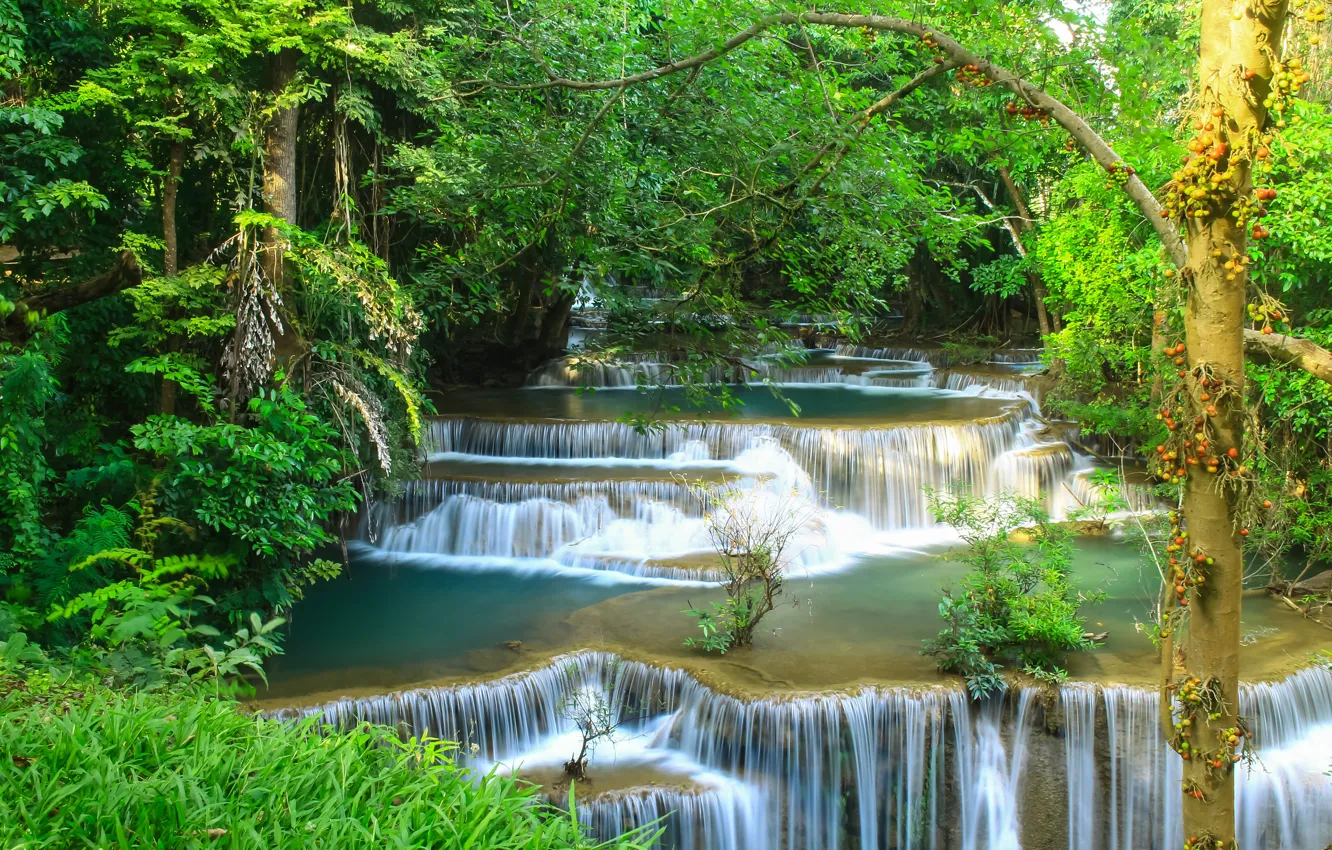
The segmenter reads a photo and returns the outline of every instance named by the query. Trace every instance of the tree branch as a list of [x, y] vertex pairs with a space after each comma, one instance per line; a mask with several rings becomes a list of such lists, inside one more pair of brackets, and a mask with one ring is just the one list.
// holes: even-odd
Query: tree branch
[[610, 89], [652, 81], [678, 72], [700, 66], [723, 56], [780, 22], [776, 16], [768, 16], [761, 19], [750, 27], [715, 47], [678, 62], [671, 62], [648, 71], [614, 80], [580, 81], [557, 76], [546, 68], [549, 79], [543, 83], [523, 84], [510, 84], [484, 80], [467, 81], [458, 85], [476, 84], [482, 88], [490, 88], [508, 91], [527, 91], [558, 87], [586, 91]]
[[543, 83], [521, 85], [481, 82], [490, 87], [507, 90], [528, 90], [557, 87], [585, 90], [607, 89], [647, 82], [715, 60], [775, 26], [810, 24], [852, 29], [869, 29], [896, 32], [923, 38], [928, 35], [953, 64], [976, 66], [986, 77], [1007, 88], [1032, 105], [1045, 110], [1088, 151], [1096, 162], [1108, 170], [1113, 166], [1129, 175], [1123, 188], [1157, 233], [1175, 265], [1183, 269], [1188, 263], [1187, 250], [1175, 226], [1164, 218], [1158, 201], [1142, 181], [1127, 169], [1119, 156], [1084, 119], [1064, 103], [1013, 72], [972, 52], [950, 37], [921, 22], [879, 15], [857, 15], [809, 11], [801, 13], [782, 13], [762, 17], [751, 26], [717, 46], [683, 60], [615, 80], [580, 81], [554, 76]]
[[1332, 384], [1332, 353], [1309, 340], [1280, 334], [1266, 334], [1250, 329], [1244, 329], [1244, 348], [1249, 355], [1263, 355], [1273, 360], [1297, 366], [1322, 381]]
[[[926, 82], [957, 67], [956, 63], [947, 62], [935, 65], [925, 70], [896, 90], [886, 95], [860, 113], [855, 120], [855, 130], [857, 137], [864, 132], [873, 118], [889, 110], [897, 103]], [[828, 171], [835, 169], [849, 150], [850, 142], [844, 141], [840, 143], [830, 143], [823, 145], [792, 180], [775, 190], [773, 194], [779, 196], [785, 195], [794, 189], [799, 179], [818, 167], [828, 154], [837, 151], [836, 156]], [[825, 179], [821, 177], [815, 187]]]
[[127, 251], [122, 253], [113, 267], [103, 274], [74, 285], [58, 287], [31, 295], [18, 301], [15, 309], [4, 323], [4, 334], [12, 338], [23, 338], [27, 336], [29, 327], [25, 318], [28, 313], [47, 315], [90, 302], [140, 284], [142, 280], [142, 272], [133, 254]]

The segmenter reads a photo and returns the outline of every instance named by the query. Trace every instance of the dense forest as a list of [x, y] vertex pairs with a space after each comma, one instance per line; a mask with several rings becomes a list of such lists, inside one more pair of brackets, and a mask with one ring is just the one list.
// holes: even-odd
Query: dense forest
[[[1161, 573], [1142, 640], [1151, 643], [1168, 745], [1182, 756], [1182, 819], [1190, 850], [1236, 847], [1236, 782], [1247, 722], [1241, 715], [1241, 607], [1260, 593], [1312, 628], [1332, 628], [1332, 96], [1325, 5], [1317, 0], [1026, 2], [855, 3], [828, 11], [730, 0], [481, 2], [212, 0], [0, 0], [0, 706], [0, 837], [5, 847], [584, 847], [604, 840], [520, 779], [471, 777], [448, 745], [373, 724], [340, 733], [248, 713], [304, 599], [340, 577], [370, 514], [429, 476], [436, 420], [468, 412], [462, 388], [508, 393], [551, 366], [584, 377], [638, 362], [629, 382], [657, 402], [614, 414], [624, 433], [665, 444], [673, 418], [740, 415], [764, 394], [798, 423], [794, 375], [827, 350], [964, 369], [1034, 348], [1041, 417], [1069, 432], [1075, 451], [1152, 505], [1133, 513], [1123, 493], [1068, 519], [1135, 513], [1123, 529]], [[981, 699], [1012, 671], [1058, 687], [1066, 658], [1101, 641], [1077, 608], [1094, 599], [1070, 582], [1079, 527], [1022, 498], [930, 494], [933, 519], [959, 530], [973, 573], [939, 605], [946, 630], [923, 649]], [[691, 652], [746, 652], [782, 595], [782, 553], [811, 514], [785, 504], [782, 528], [738, 520], [751, 494], [693, 488], [723, 564], [725, 600], [687, 612], [703, 629]], [[585, 748], [615, 730], [604, 705], [573, 705]], [[611, 845], [652, 846], [657, 821]], [[1191, 734], [1219, 729], [1216, 749]], [[565, 767], [585, 779], [582, 753]]]

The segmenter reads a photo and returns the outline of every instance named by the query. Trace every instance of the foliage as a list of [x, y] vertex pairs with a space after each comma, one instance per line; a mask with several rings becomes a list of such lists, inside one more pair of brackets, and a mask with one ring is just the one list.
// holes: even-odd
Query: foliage
[[[969, 547], [958, 557], [971, 567], [957, 591], [945, 589], [938, 611], [948, 626], [927, 642], [923, 653], [936, 659], [940, 669], [962, 675], [972, 696], [978, 698], [1003, 687], [999, 671], [1008, 663], [1040, 679], [1059, 682], [1067, 674], [1060, 668], [1066, 653], [1093, 648], [1098, 644], [1084, 633], [1084, 619], [1078, 614], [1082, 603], [1099, 601], [1099, 595], [1080, 592], [1071, 579], [1073, 549], [1070, 531], [1052, 522], [1038, 502], [1008, 493], [987, 500], [967, 493], [930, 493], [931, 508], [937, 520], [953, 527]], [[1012, 531], [1024, 527], [1021, 538]]]
[[[0, 669], [0, 710], [7, 718], [0, 736], [7, 757], [0, 766], [0, 841], [9, 847], [64, 848], [73, 842], [90, 845], [265, 848], [276, 847], [470, 847], [491, 850], [591, 848], [573, 815], [537, 801], [536, 789], [496, 775], [477, 780], [452, 762], [452, 745], [433, 740], [400, 740], [391, 728], [364, 725], [354, 731], [322, 735], [313, 720], [295, 724], [250, 717], [229, 702], [210, 699], [192, 691], [129, 695], [52, 671]], [[644, 834], [600, 846], [630, 849], [652, 839]]]

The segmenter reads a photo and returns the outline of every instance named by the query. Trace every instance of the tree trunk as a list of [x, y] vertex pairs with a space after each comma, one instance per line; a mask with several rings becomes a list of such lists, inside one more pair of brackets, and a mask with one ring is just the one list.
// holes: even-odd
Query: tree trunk
[[[1244, 326], [1247, 274], [1223, 268], [1229, 258], [1246, 254], [1249, 234], [1229, 213], [1235, 202], [1252, 197], [1251, 151], [1268, 118], [1261, 104], [1268, 93], [1273, 55], [1279, 56], [1286, 2], [1235, 7], [1229, 0], [1204, 0], [1202, 7], [1198, 96], [1200, 122], [1215, 126], [1215, 141], [1228, 143], [1230, 179], [1218, 186], [1208, 216], [1189, 219], [1186, 242], [1189, 262], [1182, 276], [1188, 285], [1185, 320], [1189, 373], [1184, 379], [1190, 408], [1184, 416], [1204, 416], [1214, 449], [1222, 456], [1233, 447], [1240, 453], [1231, 470], [1243, 463], [1244, 383]], [[1235, 839], [1235, 772], [1227, 757], [1221, 769], [1208, 770], [1208, 759], [1197, 757], [1197, 751], [1217, 751], [1221, 731], [1235, 726], [1239, 700], [1239, 650], [1243, 563], [1236, 504], [1242, 485], [1224, 470], [1217, 476], [1196, 472], [1185, 481], [1184, 514], [1189, 535], [1187, 555], [1203, 554], [1213, 562], [1200, 570], [1206, 581], [1192, 592], [1186, 647], [1186, 671], [1220, 696], [1221, 704], [1209, 715], [1199, 711], [1192, 728], [1195, 756], [1184, 763], [1185, 786], [1195, 782], [1203, 799], [1184, 793], [1183, 807], [1185, 834], [1210, 841], [1201, 848], [1231, 848]], [[1199, 378], [1207, 374], [1224, 382], [1222, 389], [1210, 388], [1215, 415], [1209, 415]], [[1242, 79], [1246, 69], [1255, 72], [1251, 82]], [[1232, 18], [1232, 9], [1243, 9], [1239, 21]]]
[[176, 211], [179, 180], [182, 172], [185, 153], [185, 144], [181, 141], [174, 141], [170, 146], [168, 168], [163, 182], [162, 223], [164, 239], [163, 275], [169, 277], [175, 275], [178, 270], [178, 240]]
[[575, 299], [575, 294], [566, 292], [561, 294], [551, 306], [547, 309], [543, 318], [539, 339], [540, 347], [546, 351], [551, 351], [565, 348], [567, 344], [567, 330], [571, 312]]
[[[264, 147], [263, 195], [265, 212], [288, 223], [295, 224], [297, 216], [297, 139], [299, 116], [299, 104], [277, 107], [266, 129]], [[261, 264], [263, 272], [280, 295], [287, 286], [285, 271], [285, 241], [277, 227], [265, 227], [262, 238]], [[275, 97], [282, 98], [296, 77], [299, 51], [287, 48], [272, 56], [269, 61], [270, 91]], [[280, 365], [299, 349], [299, 338], [288, 316], [282, 327], [273, 329], [275, 344], [275, 359]]]
[[[998, 173], [1018, 212], [1018, 218], [1006, 217], [1015, 245], [1021, 256], [1026, 257], [1028, 253], [1021, 237], [1031, 229], [1033, 220], [1030, 209], [1023, 194], [1012, 177], [1011, 172], [1007, 166], [999, 166]], [[1033, 297], [1037, 310], [1039, 327], [1043, 338], [1063, 329], [1060, 317], [1048, 309], [1048, 290], [1038, 270], [1029, 269], [1027, 276], [1033, 291]]]
[[903, 317], [901, 332], [904, 336], [913, 337], [919, 334], [922, 330], [922, 313], [923, 309], [922, 288], [919, 267], [912, 261], [908, 266], [906, 299], [903, 308]]
[[506, 336], [510, 346], [518, 346], [524, 340], [530, 316], [533, 296], [544, 269], [540, 262], [535, 262], [530, 266], [524, 269], [521, 277], [516, 286], [517, 292], [514, 311], [510, 318]]
[[[186, 145], [181, 141], [175, 141], [170, 144], [168, 167], [163, 183], [162, 208], [162, 224], [164, 240], [163, 275], [169, 277], [178, 273], [178, 258], [177, 203], [178, 187], [183, 167]], [[174, 415], [178, 388], [177, 382], [163, 377], [160, 398], [160, 410], [163, 415]], [[178, 341], [171, 337], [167, 342], [168, 351], [175, 351]]]

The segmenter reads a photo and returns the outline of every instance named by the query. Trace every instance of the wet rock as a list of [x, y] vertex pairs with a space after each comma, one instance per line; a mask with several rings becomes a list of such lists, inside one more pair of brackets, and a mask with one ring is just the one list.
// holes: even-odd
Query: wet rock
[[502, 646], [515, 652], [521, 651], [523, 641], [513, 640], [503, 642]]

